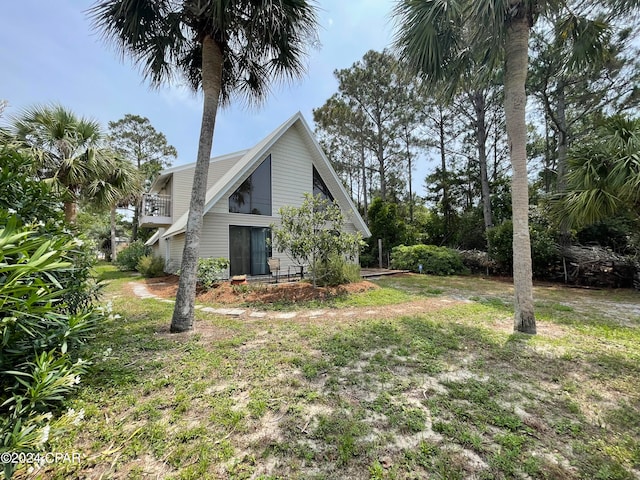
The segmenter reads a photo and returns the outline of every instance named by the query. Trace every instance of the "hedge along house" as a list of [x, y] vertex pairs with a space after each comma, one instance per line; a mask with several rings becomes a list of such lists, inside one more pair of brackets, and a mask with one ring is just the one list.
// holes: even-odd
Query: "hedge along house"
[[[200, 258], [223, 257], [230, 260], [229, 275], [263, 275], [269, 273], [268, 258], [279, 258], [281, 272], [299, 266], [284, 253], [279, 253], [270, 247], [271, 224], [279, 224], [278, 210], [283, 206], [300, 206], [306, 193], [320, 194], [338, 203], [347, 218], [345, 229], [352, 232], [358, 231], [366, 238], [371, 234], [302, 115], [299, 111], [251, 149], [211, 159], [200, 244]], [[158, 231], [147, 241], [155, 254], [165, 259], [165, 271], [173, 273], [180, 269], [195, 163], [164, 170], [155, 180], [148, 194], [144, 196], [140, 226], [145, 227], [158, 227]]]

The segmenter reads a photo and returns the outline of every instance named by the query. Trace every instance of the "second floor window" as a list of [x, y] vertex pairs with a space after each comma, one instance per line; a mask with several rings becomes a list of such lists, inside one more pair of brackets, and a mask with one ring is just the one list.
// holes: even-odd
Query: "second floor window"
[[233, 194], [229, 196], [229, 213], [240, 213], [271, 216], [272, 212], [271, 166], [271, 156], [269, 155], [255, 170], [236, 190]]
[[329, 201], [329, 202], [333, 202], [334, 198], [323, 180], [314, 165], [313, 167], [313, 195], [315, 196], [321, 194], [323, 198]]

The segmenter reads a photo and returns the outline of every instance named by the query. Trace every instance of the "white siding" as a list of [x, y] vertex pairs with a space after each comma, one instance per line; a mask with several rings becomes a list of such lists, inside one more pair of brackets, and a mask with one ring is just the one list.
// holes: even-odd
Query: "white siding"
[[[195, 169], [195, 164], [194, 166], [173, 173], [172, 180], [168, 184], [174, 193], [173, 198], [173, 209], [172, 213], [174, 222], [187, 211], [189, 207]], [[235, 156], [227, 159], [210, 162], [207, 186], [207, 190], [225, 174], [242, 156]], [[172, 194], [169, 190], [168, 194]]]
[[[316, 151], [303, 140], [302, 136], [296, 127], [285, 132], [269, 151], [255, 163], [256, 169], [270, 153], [272, 172], [272, 216], [229, 213], [228, 195], [223, 196], [204, 217], [200, 248], [200, 257], [220, 257], [229, 258], [229, 226], [268, 226], [279, 223], [278, 210], [283, 206], [299, 206], [302, 202], [305, 193], [313, 193], [313, 170], [312, 165], [316, 163], [318, 170], [329, 188], [344, 209], [337, 185], [328, 171], [320, 166], [322, 162], [313, 162], [312, 153]], [[274, 249], [273, 256], [281, 259], [281, 269], [286, 272], [289, 266], [293, 267], [295, 263], [287, 257], [286, 253], [279, 253]], [[237, 180], [229, 189], [229, 193], [234, 192], [247, 177], [255, 170], [251, 169], [245, 176]], [[356, 228], [351, 222], [344, 226], [346, 231], [355, 232]]]
[[[228, 193], [233, 193], [251, 174], [269, 154], [271, 155], [272, 181], [272, 215], [277, 217], [277, 212], [282, 206], [289, 205], [297, 206], [301, 204], [304, 192], [312, 192], [313, 188], [312, 164], [309, 151], [296, 128], [292, 128], [283, 134], [270, 150], [261, 158], [247, 174], [239, 179], [229, 188]], [[228, 195], [224, 195], [222, 199], [213, 206], [210, 212], [221, 214], [228, 214]]]
[[182, 256], [184, 245], [184, 234], [178, 234], [166, 240], [169, 242], [168, 252], [169, 250], [169, 258], [165, 260], [165, 270], [170, 273], [175, 273], [179, 269], [181, 264]]
[[172, 217], [174, 222], [184, 214], [188, 210], [189, 206], [195, 166], [194, 167], [173, 173], [172, 180], [172, 190], [173, 194], [172, 199]]
[[277, 215], [278, 210], [284, 206], [299, 206], [302, 202], [305, 193], [313, 193], [313, 171], [310, 153], [297, 129], [292, 127], [275, 144], [272, 150], [272, 180], [273, 214]]

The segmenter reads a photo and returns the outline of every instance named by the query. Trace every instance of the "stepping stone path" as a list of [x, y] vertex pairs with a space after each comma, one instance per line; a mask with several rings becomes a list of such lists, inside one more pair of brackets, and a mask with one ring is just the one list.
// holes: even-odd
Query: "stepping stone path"
[[[226, 316], [240, 317], [246, 314], [252, 318], [270, 318], [288, 319], [298, 317], [298, 312], [277, 312], [251, 311], [235, 308], [220, 308], [208, 307], [196, 304], [195, 309], [208, 313]], [[165, 299], [160, 297], [150, 292], [147, 288], [145, 284], [134, 282], [130, 282], [134, 294], [138, 297], [144, 299], [153, 299], [167, 303], [175, 303], [175, 300]], [[323, 311], [313, 312], [314, 313], [323, 313]]]
[[[368, 309], [368, 310], [361, 309], [337, 310], [308, 310], [281, 312], [279, 311], [261, 311], [248, 309], [234, 308], [215, 308], [196, 304], [195, 309], [207, 313], [218, 315], [249, 318], [256, 319], [292, 319], [296, 318], [315, 319], [325, 317], [356, 318], [363, 316], [370, 317], [382, 314], [383, 310]], [[165, 299], [160, 297], [150, 292], [145, 284], [134, 282], [130, 282], [134, 294], [138, 297], [144, 299], [153, 299], [167, 303], [175, 303], [175, 300]], [[406, 314], [417, 309], [421, 310], [421, 305], [406, 304], [401, 308], [393, 308], [386, 310], [398, 315]], [[455, 301], [453, 300], [441, 298], [433, 302], [442, 305]]]
[[[195, 305], [195, 309], [204, 312], [219, 315], [238, 317], [245, 316], [258, 319], [270, 318], [281, 319], [291, 319], [299, 317], [312, 319], [327, 316], [334, 317], [338, 315], [336, 312], [328, 312], [325, 310], [299, 311], [286, 312], [268, 311], [257, 311], [235, 308], [220, 308], [208, 307], [201, 305]], [[138, 297], [144, 299], [153, 299], [167, 303], [175, 303], [175, 300], [165, 299], [160, 297], [150, 292], [144, 283], [131, 282], [133, 293]], [[354, 316], [356, 312], [352, 311], [346, 311], [342, 313], [346, 317]], [[372, 310], [365, 313], [369, 314], [375, 314], [376, 312]]]

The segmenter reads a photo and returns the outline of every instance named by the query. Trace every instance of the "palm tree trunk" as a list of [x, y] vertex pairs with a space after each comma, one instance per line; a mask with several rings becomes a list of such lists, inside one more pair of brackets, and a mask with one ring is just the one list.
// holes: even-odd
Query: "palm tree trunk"
[[526, 96], [525, 87], [528, 63], [528, 52], [529, 24], [526, 14], [513, 18], [507, 30], [506, 40], [505, 99], [505, 114], [510, 156], [513, 171], [512, 182], [513, 244], [513, 265], [515, 304], [514, 331], [535, 334], [536, 330], [533, 301], [532, 276], [532, 262], [528, 220], [529, 201], [528, 196], [527, 161], [526, 151], [527, 133], [525, 117]]
[[117, 253], [116, 251], [117, 247], [116, 234], [116, 205], [113, 205], [110, 210], [110, 229], [111, 251], [111, 263], [115, 262]]
[[69, 201], [64, 203], [64, 211], [65, 221], [69, 224], [75, 224], [77, 219], [77, 204], [74, 199], [74, 201]]
[[208, 174], [216, 116], [218, 108], [222, 79], [223, 54], [220, 48], [208, 34], [202, 41], [202, 83], [204, 96], [203, 105], [203, 112], [196, 165], [194, 175], [190, 205], [185, 235], [185, 242], [182, 259], [181, 272], [174, 311], [171, 324], [170, 331], [174, 333], [187, 331], [193, 329], [200, 236], [202, 228]]
[[135, 242], [138, 238], [138, 234], [140, 214], [140, 201], [136, 198], [134, 205], [134, 212], [132, 224], [132, 242]]

